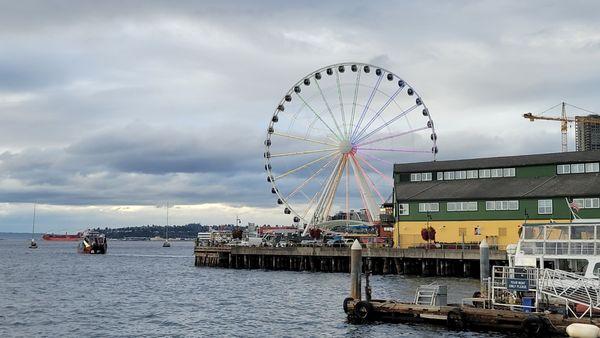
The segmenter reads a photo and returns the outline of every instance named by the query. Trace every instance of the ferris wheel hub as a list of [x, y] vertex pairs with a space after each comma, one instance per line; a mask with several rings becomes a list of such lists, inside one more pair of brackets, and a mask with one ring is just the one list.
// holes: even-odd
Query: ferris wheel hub
[[342, 140], [339, 145], [339, 149], [342, 154], [349, 154], [355, 152], [355, 145], [349, 140]]

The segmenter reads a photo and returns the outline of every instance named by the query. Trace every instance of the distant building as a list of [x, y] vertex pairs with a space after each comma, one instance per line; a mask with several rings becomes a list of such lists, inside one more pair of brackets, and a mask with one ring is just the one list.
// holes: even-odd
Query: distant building
[[[578, 121], [576, 116], [575, 122], [576, 130], [576, 150], [579, 151], [600, 150], [600, 124], [593, 123], [582, 121]], [[592, 118], [596, 118], [600, 119], [600, 115], [589, 115], [585, 117]]]
[[394, 228], [394, 246], [406, 248], [424, 245], [423, 230], [431, 226], [435, 231], [435, 242], [451, 244], [478, 244], [485, 237], [491, 245], [496, 245], [501, 249], [518, 241], [519, 229], [523, 223], [560, 222], [570, 222], [574, 212], [582, 218], [591, 219], [600, 219], [600, 151], [578, 151], [572, 152], [530, 155], [400, 164], [394, 165], [394, 214], [396, 221]]

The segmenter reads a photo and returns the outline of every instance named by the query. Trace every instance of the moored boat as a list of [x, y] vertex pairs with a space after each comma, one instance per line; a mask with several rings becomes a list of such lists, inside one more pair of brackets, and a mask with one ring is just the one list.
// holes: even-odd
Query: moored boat
[[107, 251], [107, 241], [104, 234], [91, 230], [89, 230], [83, 233], [83, 237], [81, 241], [78, 246], [78, 252], [88, 254], [105, 254]]

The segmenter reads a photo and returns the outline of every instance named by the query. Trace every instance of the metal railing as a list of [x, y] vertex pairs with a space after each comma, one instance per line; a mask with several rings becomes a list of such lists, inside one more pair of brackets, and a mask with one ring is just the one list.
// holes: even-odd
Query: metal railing
[[[600, 310], [600, 281], [597, 279], [587, 278], [575, 273], [560, 270], [550, 269], [540, 269], [540, 283], [539, 287], [542, 293], [553, 297], [565, 300], [567, 303], [567, 308], [575, 317], [581, 317], [587, 314], [591, 315], [593, 310]], [[569, 306], [568, 302], [584, 305], [587, 309], [584, 313], [578, 316], [574, 310]]]
[[[490, 297], [493, 306], [519, 308], [525, 311], [539, 311], [539, 302], [543, 295], [564, 301], [568, 312], [577, 318], [581, 318], [586, 315], [591, 316], [594, 310], [600, 310], [600, 280], [593, 278], [588, 278], [575, 273], [554, 269], [541, 269], [533, 267], [519, 267], [493, 266]], [[528, 293], [532, 301], [526, 304], [523, 300]], [[584, 306], [585, 312], [577, 311], [577, 304]]]

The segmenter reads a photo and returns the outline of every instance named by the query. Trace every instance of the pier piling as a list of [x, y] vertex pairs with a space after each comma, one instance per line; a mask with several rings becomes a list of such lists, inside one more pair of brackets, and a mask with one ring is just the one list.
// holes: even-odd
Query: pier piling
[[361, 284], [362, 262], [362, 247], [358, 240], [355, 240], [351, 247], [351, 288], [350, 297], [356, 300], [361, 300]]

